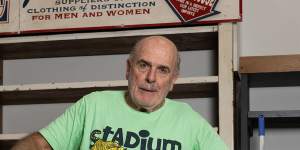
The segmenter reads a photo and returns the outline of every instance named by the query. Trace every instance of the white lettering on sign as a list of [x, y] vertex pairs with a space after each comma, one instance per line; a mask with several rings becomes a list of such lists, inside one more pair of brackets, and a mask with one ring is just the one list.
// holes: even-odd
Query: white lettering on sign
[[201, 5], [202, 4], [209, 6], [213, 6], [213, 5], [215, 1], [216, 0], [192, 0], [198, 2], [199, 4], [199, 1]]

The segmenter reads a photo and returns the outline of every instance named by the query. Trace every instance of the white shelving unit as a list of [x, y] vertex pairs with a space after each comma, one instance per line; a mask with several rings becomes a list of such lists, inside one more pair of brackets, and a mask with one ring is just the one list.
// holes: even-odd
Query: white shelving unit
[[[215, 26], [179, 27], [175, 28], [153, 29], [101, 32], [46, 35], [7, 37], [0, 38], [0, 52], [2, 56], [1, 65], [2, 69], [3, 60], [58, 57], [85, 56], [115, 54], [125, 54], [129, 52], [132, 45], [136, 40], [143, 36], [152, 35], [165, 35], [172, 39], [180, 49], [184, 51], [205, 50], [209, 49], [218, 50], [218, 75], [214, 76], [202, 76], [177, 79], [174, 89], [169, 95], [171, 98], [210, 97], [218, 97], [219, 109], [219, 125], [215, 128], [232, 150], [234, 146], [233, 113], [233, 77], [234, 33], [233, 35], [234, 27], [232, 23], [226, 23]], [[47, 83], [19, 85], [6, 85], [0, 86], [1, 105], [24, 104], [57, 103], [64, 102], [73, 102], [83, 95], [95, 90], [116, 89], [126, 89], [127, 84], [127, 80], [117, 80], [113, 81], [99, 81], [83, 82], [61, 83]], [[5, 146], [6, 142], [12, 143], [28, 134], [26, 133], [18, 134], [0, 134], [0, 147]], [[3, 72], [1, 68], [1, 79]]]

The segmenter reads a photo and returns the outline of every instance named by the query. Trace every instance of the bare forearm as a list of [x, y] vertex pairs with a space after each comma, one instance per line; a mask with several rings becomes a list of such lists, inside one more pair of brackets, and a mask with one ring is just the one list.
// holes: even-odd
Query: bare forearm
[[51, 146], [47, 143], [47, 142], [38, 132], [34, 133], [17, 142], [13, 147], [11, 150], [52, 150]]

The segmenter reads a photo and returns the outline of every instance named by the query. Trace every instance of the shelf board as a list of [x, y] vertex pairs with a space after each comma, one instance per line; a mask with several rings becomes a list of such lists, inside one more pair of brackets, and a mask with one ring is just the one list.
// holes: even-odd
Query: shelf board
[[0, 134], [0, 140], [2, 141], [17, 140], [18, 140], [27, 136], [28, 135], [30, 134], [28, 133], [18, 133], [14, 134]]
[[300, 71], [296, 71], [298, 72], [284, 72], [266, 73], [251, 73], [247, 74], [249, 79], [249, 86], [252, 87], [279, 87], [296, 86], [300, 86]]
[[297, 117], [295, 118], [300, 118], [300, 110], [289, 110], [285, 111], [251, 111], [248, 113], [248, 117], [251, 118], [256, 118], [260, 115], [264, 115], [265, 118], [292, 118]]
[[282, 55], [262, 56], [253, 56], [241, 57], [240, 60], [240, 72], [243, 73], [268, 73], [285, 72], [289, 72], [300, 71], [300, 54], [296, 54], [294, 55]]
[[28, 133], [19, 133], [15, 134], [0, 134], [0, 149], [10, 149], [16, 142], [16, 141], [21, 139], [30, 134]]
[[[27, 136], [28, 135], [30, 134], [28, 133], [17, 133], [13, 134], [0, 134], [0, 142], [3, 141], [14, 141], [19, 140]], [[218, 127], [213, 127], [216, 132], [218, 132]]]
[[248, 114], [248, 118], [251, 119], [252, 123], [254, 127], [257, 127], [257, 119], [259, 115], [264, 115], [265, 119], [265, 126], [268, 128], [279, 128], [283, 127], [288, 128], [299, 128], [300, 126], [300, 110], [288, 110], [284, 111], [250, 111]]
[[[0, 134], [0, 149], [9, 149], [19, 140], [28, 135], [30, 134], [28, 133], [18, 133], [14, 134]], [[218, 131], [218, 127], [214, 127], [214, 129], [217, 133]]]
[[[31, 104], [56, 103], [61, 103], [74, 102], [79, 99], [84, 95], [94, 91], [109, 90], [127, 90], [127, 80], [116, 80], [114, 81], [102, 81], [84, 82], [62, 83], [33, 84], [21, 85], [14, 85], [0, 86], [0, 90], [1, 104], [4, 105]], [[185, 98], [208, 97], [213, 97], [217, 95], [217, 91], [218, 76], [208, 76], [204, 77], [199, 77], [179, 78], [175, 84], [173, 91], [169, 93], [168, 97], [173, 98]]]
[[82, 33], [64, 34], [46, 35], [30, 36], [8, 37], [0, 39], [0, 53], [3, 60], [18, 59], [42, 58], [57, 57], [86, 56], [99, 55], [128, 54], [137, 40], [144, 36], [153, 35], [164, 35], [171, 39], [178, 47], [180, 51], [207, 50], [218, 50], [218, 31], [216, 26], [199, 26], [197, 27], [171, 28], [165, 29], [146, 29], [140, 30], [120, 31], [104, 32]]

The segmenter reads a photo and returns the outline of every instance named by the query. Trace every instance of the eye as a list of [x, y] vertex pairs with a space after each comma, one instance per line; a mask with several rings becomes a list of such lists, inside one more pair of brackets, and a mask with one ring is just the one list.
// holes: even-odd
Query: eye
[[137, 62], [137, 66], [138, 70], [143, 71], [147, 70], [149, 68], [149, 64], [146, 63], [142, 61], [138, 61], [140, 62]]
[[170, 69], [167, 67], [163, 66], [158, 68], [159, 73], [164, 74], [165, 74], [165, 75], [170, 73]]
[[147, 64], [143, 62], [139, 62], [141, 63], [138, 63], [139, 68], [146, 68], [147, 66]]

